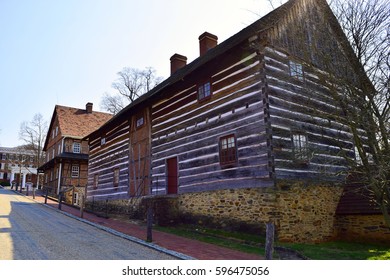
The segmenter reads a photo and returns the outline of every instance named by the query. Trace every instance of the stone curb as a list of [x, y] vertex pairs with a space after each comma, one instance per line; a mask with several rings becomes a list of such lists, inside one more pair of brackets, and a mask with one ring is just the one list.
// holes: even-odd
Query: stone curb
[[92, 226], [109, 233], [128, 240], [153, 249], [158, 251], [172, 256], [182, 260], [197, 260], [190, 256], [171, 250], [167, 249], [156, 244], [150, 243], [143, 240], [123, 233], [108, 227], [103, 226], [87, 220], [76, 216], [67, 212], [60, 210], [46, 204], [38, 202], [26, 195], [21, 193], [14, 190], [10, 190], [17, 194], [21, 195], [33, 201], [34, 202], [49, 208], [57, 212], [74, 219]]

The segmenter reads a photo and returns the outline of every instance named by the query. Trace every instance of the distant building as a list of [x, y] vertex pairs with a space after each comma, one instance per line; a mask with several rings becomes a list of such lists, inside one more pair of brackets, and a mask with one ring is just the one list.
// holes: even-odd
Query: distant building
[[7, 185], [12, 185], [12, 184], [20, 186], [25, 187], [26, 183], [37, 184], [37, 161], [34, 151], [29, 150], [22, 146], [10, 148], [8, 147], [0, 147], [0, 184]]
[[101, 126], [111, 118], [111, 114], [93, 111], [93, 103], [87, 103], [85, 109], [74, 108], [56, 105], [52, 116], [49, 129], [43, 149], [46, 153], [45, 163], [40, 168], [44, 173], [44, 185], [48, 190], [51, 195], [57, 196], [61, 191], [65, 194], [67, 202], [78, 204], [79, 199], [79, 195], [84, 189], [87, 183], [87, 171], [89, 148], [87, 141], [81, 139]]

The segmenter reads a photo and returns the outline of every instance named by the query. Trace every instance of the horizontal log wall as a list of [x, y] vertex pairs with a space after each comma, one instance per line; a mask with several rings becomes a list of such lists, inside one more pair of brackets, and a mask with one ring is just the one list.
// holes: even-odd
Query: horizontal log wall
[[[129, 121], [124, 121], [124, 122], [114, 127], [104, 135], [90, 140], [90, 148], [88, 180], [87, 199], [91, 200], [118, 199], [128, 198], [129, 194], [129, 133], [130, 125]], [[119, 185], [114, 187], [114, 170], [119, 168]], [[95, 175], [98, 175], [98, 184], [96, 189], [94, 185]], [[101, 146], [101, 140], [104, 136], [105, 140], [105, 144]]]
[[[345, 170], [347, 164], [345, 156], [354, 157], [354, 147], [348, 126], [343, 123], [341, 110], [335, 106], [328, 88], [322, 84], [314, 70], [304, 65], [304, 81], [289, 76], [289, 62], [291, 58], [282, 51], [267, 46], [265, 53], [265, 71], [266, 75], [271, 128], [272, 128], [272, 141], [275, 169], [277, 179], [316, 179], [336, 180], [340, 179], [339, 172]], [[302, 163], [294, 157], [292, 134], [296, 132], [306, 134], [308, 141], [308, 162]]]
[[[179, 193], [184, 193], [229, 188], [237, 188], [267, 186], [272, 185], [269, 175], [267, 145], [267, 137], [265, 129], [261, 79], [259, 74], [261, 66], [258, 54], [253, 53], [242, 59], [235, 58], [226, 68], [222, 69], [211, 77], [212, 91], [212, 98], [208, 100], [199, 102], [197, 99], [196, 84], [190, 84], [184, 89], [168, 98], [156, 102], [152, 107], [152, 193], [157, 194], [166, 194], [166, 159], [178, 156], [178, 171]], [[231, 134], [235, 134], [237, 141], [238, 164], [234, 167], [226, 168], [221, 167], [219, 159], [219, 138]]]

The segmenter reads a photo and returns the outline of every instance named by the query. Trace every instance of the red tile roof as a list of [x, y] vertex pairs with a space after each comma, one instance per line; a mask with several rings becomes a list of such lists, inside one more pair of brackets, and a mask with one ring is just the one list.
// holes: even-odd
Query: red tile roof
[[44, 147], [44, 150], [46, 150], [50, 137], [51, 132], [55, 128], [53, 127], [56, 119], [58, 120], [59, 133], [63, 136], [75, 138], [83, 138], [99, 128], [109, 120], [111, 119], [113, 115], [108, 113], [99, 112], [93, 111], [89, 114], [86, 109], [74, 108], [60, 105], [56, 105], [52, 116], [48, 133]]
[[84, 109], [73, 108], [64, 106], [56, 105], [55, 113], [57, 116], [59, 124], [59, 128], [63, 136], [80, 137], [84, 137], [92, 132], [97, 129], [113, 117], [111, 114], [93, 111], [89, 113]]

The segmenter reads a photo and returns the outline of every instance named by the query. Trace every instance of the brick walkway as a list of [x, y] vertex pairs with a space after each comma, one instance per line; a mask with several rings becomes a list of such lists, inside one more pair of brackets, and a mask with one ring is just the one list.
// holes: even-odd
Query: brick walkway
[[[191, 239], [186, 238], [171, 234], [153, 230], [153, 243], [161, 247], [201, 260], [257, 260], [264, 259], [263, 256], [241, 252]], [[88, 212], [83, 212], [83, 219], [98, 226], [101, 226], [112, 229], [116, 231], [142, 240], [146, 240], [146, 227], [142, 225], [139, 225], [128, 220], [125, 221], [120, 219], [100, 217]], [[76, 217], [80, 217], [80, 210], [64, 204], [62, 204], [61, 211], [68, 213]], [[49, 198], [47, 201], [47, 205], [56, 209], [58, 209], [58, 202]], [[34, 200], [38, 203], [44, 204], [45, 199], [38, 191]], [[33, 200], [31, 191], [28, 197]]]

